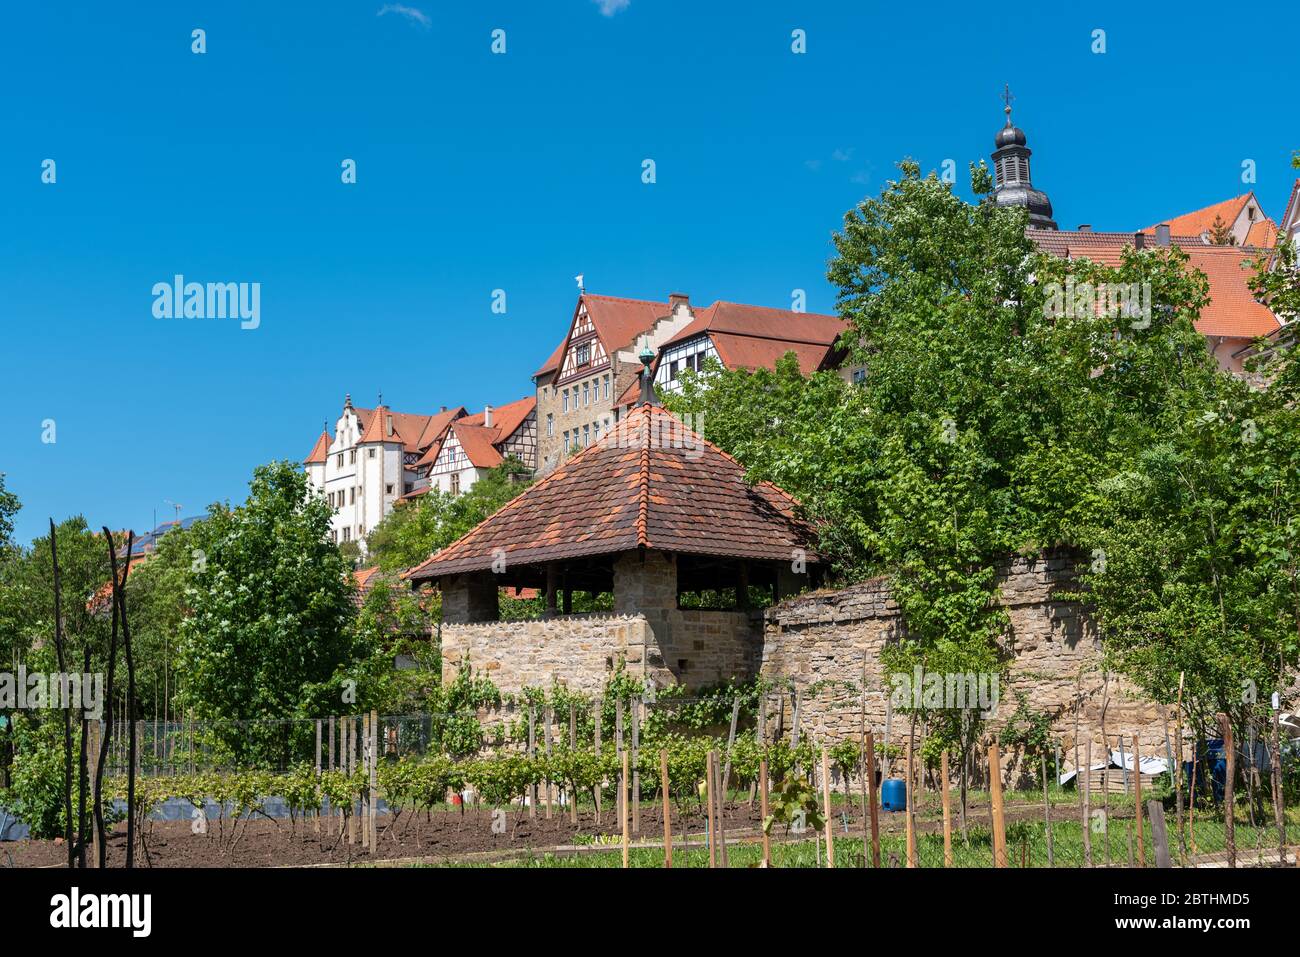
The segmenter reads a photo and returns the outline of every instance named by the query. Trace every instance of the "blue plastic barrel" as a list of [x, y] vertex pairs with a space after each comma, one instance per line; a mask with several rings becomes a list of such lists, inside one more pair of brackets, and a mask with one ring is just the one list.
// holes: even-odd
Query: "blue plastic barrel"
[[904, 779], [891, 778], [883, 780], [881, 788], [881, 805], [883, 810], [893, 812], [906, 810], [906, 783]]

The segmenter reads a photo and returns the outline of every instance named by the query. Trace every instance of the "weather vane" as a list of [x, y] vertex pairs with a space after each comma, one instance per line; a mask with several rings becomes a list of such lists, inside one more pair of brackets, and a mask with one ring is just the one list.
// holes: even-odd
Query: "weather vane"
[[1009, 84], [1004, 84], [1004, 92], [1000, 97], [1004, 102], [1005, 105], [1004, 112], [1009, 116], [1012, 110], [1012, 104], [1016, 98], [1010, 93]]

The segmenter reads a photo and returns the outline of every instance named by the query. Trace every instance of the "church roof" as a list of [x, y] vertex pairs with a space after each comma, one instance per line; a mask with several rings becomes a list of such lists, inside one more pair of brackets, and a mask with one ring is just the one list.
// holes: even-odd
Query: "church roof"
[[796, 501], [771, 483], [748, 484], [743, 465], [687, 428], [663, 408], [644, 404], [633, 409], [600, 440], [573, 456], [460, 539], [433, 555], [409, 574], [416, 581], [490, 568], [503, 552], [507, 564], [526, 565], [627, 551], [642, 547], [664, 551], [774, 561], [790, 561], [795, 550], [802, 549], [809, 563], [817, 562], [814, 529], [799, 516]]

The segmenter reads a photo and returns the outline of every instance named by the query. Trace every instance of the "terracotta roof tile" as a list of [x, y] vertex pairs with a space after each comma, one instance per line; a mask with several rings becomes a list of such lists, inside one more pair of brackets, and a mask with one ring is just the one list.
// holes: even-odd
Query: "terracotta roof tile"
[[[529, 564], [626, 551], [642, 546], [666, 551], [779, 561], [790, 561], [792, 549], [803, 548], [816, 563], [813, 528], [796, 516], [794, 500], [769, 484], [748, 485], [743, 467], [730, 456], [703, 440], [658, 406], [638, 406], [595, 444], [579, 452], [471, 531], [417, 567], [409, 577], [418, 580], [492, 567], [495, 549], [504, 549], [509, 563]], [[575, 508], [575, 502], [592, 502], [593, 508]]]
[[317, 440], [309, 456], [304, 460], [304, 464], [312, 464], [325, 463], [331, 443], [331, 436], [324, 430]]
[[[1280, 324], [1269, 308], [1255, 300], [1249, 286], [1251, 274], [1250, 259], [1262, 250], [1246, 247], [1207, 245], [1195, 237], [1175, 236], [1170, 240], [1189, 256], [1189, 266], [1204, 273], [1209, 285], [1209, 300], [1196, 323], [1197, 330], [1207, 336], [1224, 336], [1232, 338], [1252, 338], [1276, 331]], [[1031, 229], [1026, 232], [1041, 250], [1052, 255], [1073, 258], [1086, 258], [1101, 265], [1119, 266], [1125, 248], [1133, 245], [1133, 234], [1054, 231]], [[1147, 248], [1152, 248], [1154, 242], [1148, 237]]]
[[[1211, 228], [1216, 218], [1221, 218], [1226, 225], [1231, 226], [1238, 217], [1246, 203], [1254, 195], [1250, 192], [1161, 222], [1170, 226], [1171, 233], [1182, 236], [1199, 236]], [[1156, 227], [1152, 224], [1145, 231], [1153, 233]]]

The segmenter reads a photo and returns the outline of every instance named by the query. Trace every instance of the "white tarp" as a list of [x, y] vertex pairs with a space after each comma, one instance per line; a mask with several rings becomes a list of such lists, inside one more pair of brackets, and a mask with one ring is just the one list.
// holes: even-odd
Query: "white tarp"
[[[1132, 772], [1135, 766], [1133, 754], [1127, 750], [1122, 753], [1118, 750], [1111, 750], [1109, 764], [1105, 760], [1092, 764], [1091, 771], [1096, 772], [1111, 768]], [[1140, 762], [1140, 770], [1143, 775], [1152, 776], [1167, 773], [1168, 769], [1168, 762], [1166, 758], [1152, 757], [1143, 757]], [[1059, 782], [1063, 787], [1077, 775], [1077, 770], [1071, 770], [1060, 775]]]

